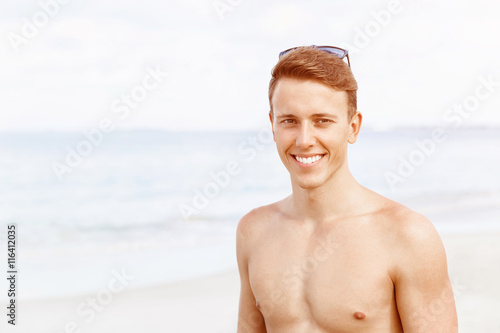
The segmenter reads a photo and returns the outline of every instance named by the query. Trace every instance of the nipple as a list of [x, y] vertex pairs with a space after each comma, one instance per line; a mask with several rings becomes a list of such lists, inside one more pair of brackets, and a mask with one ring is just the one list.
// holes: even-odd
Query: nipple
[[355, 312], [353, 315], [355, 318], [361, 320], [365, 318], [367, 316], [364, 313], [360, 312]]

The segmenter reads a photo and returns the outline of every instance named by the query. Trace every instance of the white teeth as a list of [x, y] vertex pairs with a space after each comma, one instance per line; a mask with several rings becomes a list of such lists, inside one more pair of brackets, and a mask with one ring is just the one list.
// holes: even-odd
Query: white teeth
[[303, 157], [295, 156], [295, 159], [301, 163], [306, 164], [310, 164], [315, 162], [319, 160], [324, 156], [321, 155], [316, 155], [316, 156], [304, 158]]

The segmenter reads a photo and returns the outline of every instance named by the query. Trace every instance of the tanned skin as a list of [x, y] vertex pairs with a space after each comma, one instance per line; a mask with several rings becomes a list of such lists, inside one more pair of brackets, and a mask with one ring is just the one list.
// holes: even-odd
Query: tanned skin
[[[437, 332], [456, 333], [458, 329], [454, 298], [448, 274], [445, 251], [438, 233], [427, 218], [360, 185], [350, 173], [347, 161], [347, 145], [356, 141], [362, 122], [362, 115], [358, 112], [349, 120], [347, 94], [316, 81], [282, 78], [276, 86], [272, 101], [273, 111], [270, 116], [274, 138], [280, 158], [289, 172], [293, 190], [290, 196], [276, 203], [255, 209], [242, 218], [237, 228], [237, 257], [241, 283], [238, 325], [238, 333], [253, 332], [286, 333], [305, 332], [428, 333]], [[307, 157], [316, 162], [307, 164]]]

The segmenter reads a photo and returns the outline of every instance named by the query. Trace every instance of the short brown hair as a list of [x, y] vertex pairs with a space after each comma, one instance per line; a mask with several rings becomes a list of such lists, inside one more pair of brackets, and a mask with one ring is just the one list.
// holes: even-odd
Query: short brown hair
[[269, 101], [272, 115], [272, 97], [278, 81], [282, 78], [310, 79], [318, 81], [339, 91], [346, 91], [348, 98], [348, 120], [351, 120], [357, 110], [357, 83], [348, 65], [340, 58], [326, 52], [310, 46], [297, 48], [282, 56], [272, 71], [272, 77], [269, 84]]

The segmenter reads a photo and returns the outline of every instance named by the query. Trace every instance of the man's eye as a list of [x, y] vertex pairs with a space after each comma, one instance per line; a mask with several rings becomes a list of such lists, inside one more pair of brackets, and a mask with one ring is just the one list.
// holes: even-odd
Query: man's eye
[[333, 122], [332, 120], [328, 119], [319, 119], [318, 122], [321, 123], [326, 124], [324, 123], [329, 123]]
[[281, 122], [283, 123], [290, 124], [295, 123], [295, 120], [293, 119], [286, 119]]

